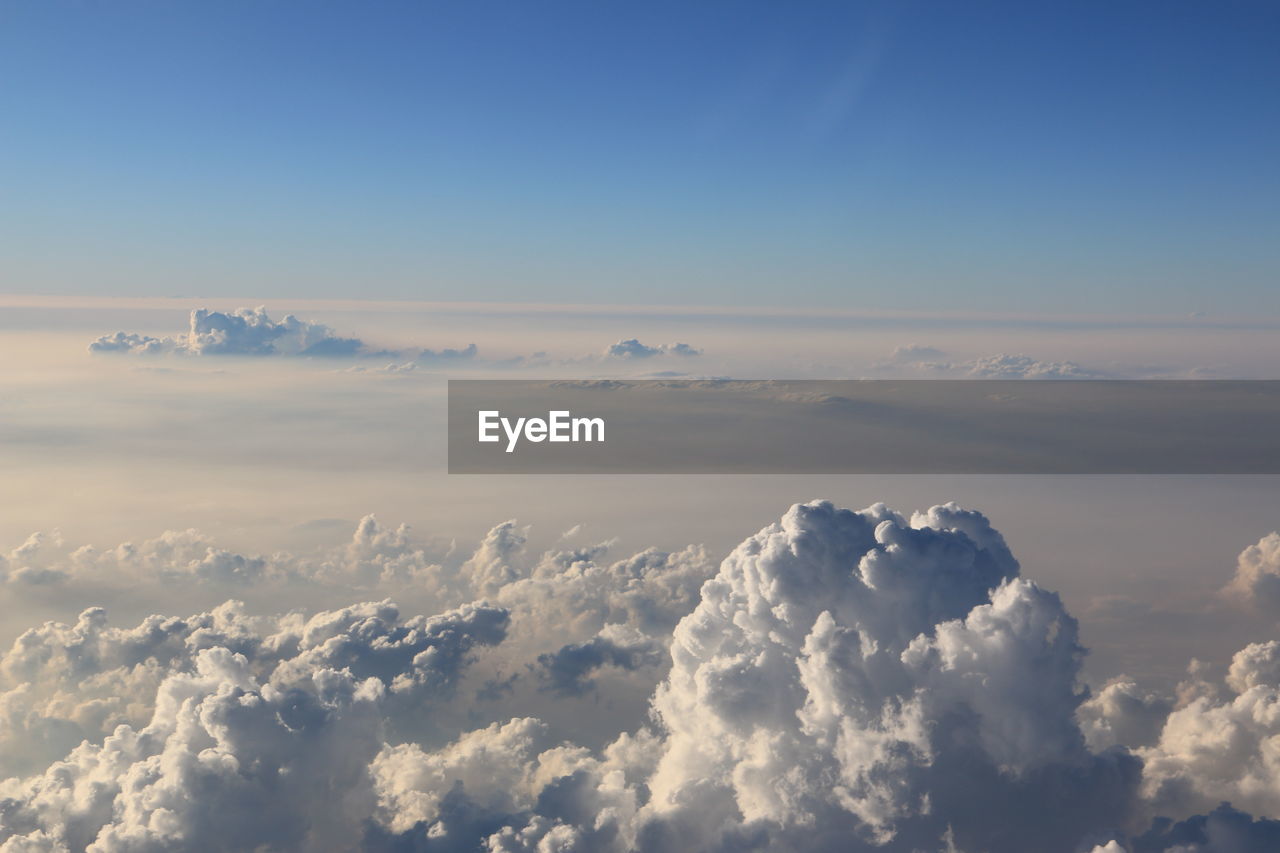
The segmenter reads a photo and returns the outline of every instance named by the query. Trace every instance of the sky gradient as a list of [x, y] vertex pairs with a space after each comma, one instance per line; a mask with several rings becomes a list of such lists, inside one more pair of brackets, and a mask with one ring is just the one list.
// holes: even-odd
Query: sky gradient
[[5, 143], [0, 154], [0, 227], [5, 245], [4, 293], [387, 298], [444, 300], [790, 305], [942, 310], [1280, 314], [1280, 289], [1274, 288], [1280, 208], [1277, 7], [1267, 3], [882, 3], [585, 3], [229, 2], [0, 2], [0, 87]]

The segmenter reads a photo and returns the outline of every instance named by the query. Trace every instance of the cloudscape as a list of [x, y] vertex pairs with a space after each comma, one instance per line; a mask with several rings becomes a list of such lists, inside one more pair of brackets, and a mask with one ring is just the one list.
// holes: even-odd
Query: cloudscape
[[[527, 554], [522, 529], [505, 521], [470, 548], [437, 554], [369, 515], [344, 544], [314, 556], [232, 554], [190, 530], [102, 552], [30, 538], [5, 558], [9, 583], [74, 583], [82, 572], [127, 585], [146, 579], [240, 590], [320, 583], [360, 592], [362, 599], [334, 609], [254, 615], [236, 598], [196, 613], [157, 614], [119, 626], [101, 606], [22, 632], [0, 661], [4, 690], [4, 838], [8, 849], [497, 849], [1263, 850], [1280, 836], [1280, 824], [1244, 811], [1272, 813], [1280, 800], [1280, 781], [1265, 748], [1280, 724], [1268, 710], [1280, 702], [1280, 652], [1275, 641], [1246, 645], [1211, 677], [1198, 665], [1167, 695], [1119, 678], [1093, 692], [1080, 680], [1084, 638], [1059, 596], [1031, 580], [984, 514], [949, 503], [904, 516], [881, 503], [855, 512], [817, 501], [797, 505], [738, 545], [718, 566], [699, 546], [612, 558], [609, 544]], [[409, 589], [434, 601], [428, 612], [410, 612], [392, 599]], [[582, 732], [576, 716], [599, 714]]]
[[0, 4], [0, 233], [0, 853], [1276, 853], [1280, 845], [1280, 173], [1280, 8], [1261, 2], [1070, 3], [912, 0], [546, 2], [15, 0]]

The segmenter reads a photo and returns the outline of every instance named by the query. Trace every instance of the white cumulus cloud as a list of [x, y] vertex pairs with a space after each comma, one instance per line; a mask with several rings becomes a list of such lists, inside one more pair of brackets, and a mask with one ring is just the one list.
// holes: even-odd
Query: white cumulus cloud
[[700, 355], [702, 351], [686, 343], [674, 343], [652, 346], [641, 343], [638, 339], [633, 338], [619, 341], [609, 346], [605, 351], [605, 355], [610, 358], [635, 360], [640, 359], [645, 359], [661, 355], [671, 355], [689, 357]]
[[416, 360], [397, 367], [401, 373], [416, 363], [429, 364], [472, 360], [478, 352], [474, 343], [459, 349], [421, 349], [402, 352], [375, 349], [359, 338], [341, 336], [325, 324], [302, 320], [289, 313], [278, 321], [272, 319], [263, 307], [223, 312], [201, 308], [190, 311], [188, 330], [181, 334], [159, 338], [132, 333], [118, 332], [101, 336], [89, 344], [89, 352], [146, 354], [173, 353], [196, 355], [339, 357], [368, 356], [388, 357], [413, 356]]
[[1236, 572], [1224, 590], [1228, 596], [1272, 614], [1280, 615], [1280, 532], [1271, 532], [1256, 543], [1244, 549], [1238, 557]]
[[0, 664], [0, 850], [157, 850], [824, 851], [1043, 853], [1231, 853], [1272, 849], [1280, 822], [1280, 642], [1260, 642], [1237, 653], [1220, 687], [1196, 670], [1175, 703], [1120, 677], [1091, 696], [1079, 677], [1085, 648], [1060, 598], [1025, 577], [1002, 537], [982, 514], [949, 503], [907, 516], [878, 504], [856, 513], [818, 502], [798, 505], [735, 548], [716, 569], [700, 547], [609, 560], [610, 542], [530, 555], [530, 531], [512, 520], [495, 526], [473, 550], [435, 552], [398, 528], [364, 517], [348, 542], [316, 555], [236, 556], [191, 530], [99, 553], [34, 537], [7, 555], [23, 565], [247, 585], [290, 583], [417, 591], [447, 603], [434, 615], [413, 615], [384, 598], [310, 612], [256, 615], [235, 601], [184, 618], [155, 615], [127, 628], [113, 627], [102, 608], [89, 608], [73, 623], [50, 622], [21, 634]]

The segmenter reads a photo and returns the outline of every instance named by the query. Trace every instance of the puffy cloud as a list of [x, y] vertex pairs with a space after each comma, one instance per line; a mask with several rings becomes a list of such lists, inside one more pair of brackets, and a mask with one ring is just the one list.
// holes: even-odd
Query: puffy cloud
[[661, 355], [671, 355], [688, 357], [701, 355], [702, 351], [685, 343], [673, 343], [654, 346], [645, 345], [635, 338], [617, 341], [605, 350], [605, 355], [610, 358], [635, 360], [640, 359], [645, 359]]
[[[24, 679], [15, 690], [44, 695], [43, 719], [80, 728], [86, 739], [37, 775], [4, 783], [0, 803], [0, 837], [5, 849], [37, 848], [107, 851], [291, 849], [344, 850], [357, 847], [376, 800], [368, 768], [382, 747], [399, 696], [417, 715], [448, 694], [474, 647], [500, 642], [506, 629], [506, 611], [475, 606], [432, 617], [401, 618], [395, 606], [383, 601], [303, 618], [251, 619], [235, 604], [183, 620], [153, 617], [134, 629], [110, 629], [101, 610], [86, 611], [75, 626], [52, 624], [24, 634], [3, 661], [4, 676]], [[115, 695], [104, 705], [94, 691]]]
[[971, 376], [988, 379], [1072, 379], [1093, 378], [1100, 375], [1070, 361], [1041, 361], [1022, 354], [1014, 355], [998, 354], [963, 363], [961, 367]]
[[408, 526], [404, 524], [393, 527], [382, 525], [372, 513], [360, 519], [350, 540], [344, 548], [315, 560], [291, 558], [292, 573], [306, 578], [346, 585], [354, 584], [367, 589], [408, 585], [441, 596], [446, 581], [444, 568], [439, 561], [446, 555], [433, 553], [411, 538]]
[[1198, 815], [1178, 823], [1165, 819], [1158, 820], [1152, 828], [1134, 841], [1128, 851], [1117, 844], [1103, 850], [1107, 853], [1232, 853], [1258, 853], [1280, 849], [1280, 821], [1254, 818], [1224, 803], [1206, 815]]
[[382, 823], [393, 832], [403, 832], [421, 823], [432, 824], [427, 833], [433, 837], [448, 837], [451, 828], [441, 818], [442, 809], [451, 793], [464, 792], [471, 802], [486, 812], [506, 815], [528, 809], [534, 804], [538, 790], [548, 780], [538, 780], [537, 760], [540, 754], [554, 745], [547, 734], [545, 725], [533, 718], [521, 718], [468, 733], [439, 751], [429, 752], [414, 744], [383, 748], [370, 767], [382, 814]]
[[[238, 583], [249, 583], [262, 578], [267, 570], [267, 561], [261, 557], [246, 556], [215, 547], [211, 540], [192, 528], [181, 532], [169, 531], [136, 547], [130, 544], [121, 545], [107, 558], [140, 574], [163, 578], [177, 577]], [[91, 554], [81, 551], [77, 556], [81, 562], [87, 561]]]
[[193, 528], [183, 531], [166, 531], [159, 536], [136, 544], [128, 542], [103, 551], [85, 545], [69, 553], [58, 551], [62, 544], [59, 539], [55, 547], [28, 552], [21, 561], [9, 559], [15, 570], [8, 575], [10, 580], [30, 580], [30, 573], [38, 572], [48, 582], [59, 582], [76, 577], [159, 580], [164, 582], [193, 580], [241, 585], [255, 583], [280, 572], [284, 569], [261, 556], [247, 556], [216, 547], [210, 539]]
[[987, 379], [994, 380], [1027, 379], [1087, 379], [1104, 377], [1103, 373], [1089, 369], [1071, 361], [1052, 361], [1040, 360], [1027, 355], [1000, 353], [964, 361], [949, 361], [939, 360], [945, 354], [933, 348], [914, 345], [896, 348], [890, 358], [876, 363], [877, 369], [898, 372], [907, 370], [934, 376]]
[[60, 548], [63, 544], [60, 532], [55, 530], [48, 534], [41, 531], [33, 532], [21, 545], [14, 549], [7, 555], [0, 553], [0, 583], [9, 582], [40, 586], [59, 583], [66, 579], [67, 571], [49, 566], [50, 552]]
[[540, 655], [538, 661], [549, 690], [565, 695], [581, 695], [595, 688], [591, 674], [602, 667], [609, 666], [630, 670], [659, 663], [661, 647], [652, 639], [625, 625], [609, 624], [588, 642], [566, 644], [555, 652]]
[[1116, 746], [1138, 747], [1152, 745], [1158, 737], [1165, 721], [1174, 704], [1171, 700], [1156, 693], [1142, 689], [1133, 679], [1121, 676], [1108, 682], [1099, 692], [1081, 705], [1077, 714], [1090, 747], [1101, 749]]
[[[1018, 565], [984, 517], [948, 504], [907, 520], [880, 505], [856, 514], [821, 503], [794, 507], [783, 519], [740, 545], [703, 590], [702, 602], [675, 630], [671, 674], [655, 694], [654, 709], [669, 736], [650, 788], [666, 844], [706, 850], [764, 832], [764, 847], [849, 848], [854, 838], [893, 849], [939, 849], [948, 827], [960, 849], [1074, 850], [1086, 833], [1116, 826], [1136, 784], [1137, 762], [1121, 754], [1095, 755], [1088, 751], [1073, 715], [1083, 696], [1076, 682], [1080, 655], [1075, 626], [1056, 597], [1017, 577]], [[1036, 801], [1053, 789], [1056, 807], [1032, 818], [1011, 804]]]
[[171, 338], [158, 339], [154, 337], [118, 331], [112, 334], [102, 336], [90, 343], [89, 348], [90, 352], [106, 353], [110, 352], [133, 353], [157, 353], [171, 351], [175, 348], [176, 342]]
[[285, 628], [271, 638], [273, 648], [291, 651], [290, 656], [276, 666], [271, 680], [294, 681], [317, 669], [334, 669], [351, 672], [358, 678], [377, 677], [392, 694], [417, 699], [453, 687], [476, 645], [497, 645], [506, 635], [510, 615], [503, 609], [480, 605], [467, 605], [440, 616], [419, 616], [402, 621], [396, 606], [387, 601], [357, 605], [316, 615], [295, 631]]
[[[226, 313], [202, 308], [191, 310], [187, 332], [180, 335], [161, 338], [118, 332], [100, 337], [89, 344], [89, 352], [151, 354], [169, 352], [196, 355], [340, 357], [367, 356], [396, 356], [402, 353], [372, 349], [359, 338], [340, 336], [325, 324], [301, 320], [291, 314], [278, 321], [272, 320], [263, 306], [255, 309], [241, 308]], [[477, 350], [472, 344], [463, 349], [418, 350], [416, 357], [420, 363], [474, 358]]]
[[528, 528], [517, 528], [515, 520], [509, 520], [491, 529], [476, 551], [463, 567], [462, 573], [464, 581], [480, 596], [491, 595], [517, 578], [518, 570], [513, 563], [514, 558], [521, 553], [528, 536]]
[[[906, 519], [881, 506], [856, 514], [815, 503], [800, 507], [738, 548], [704, 587], [698, 605], [675, 629], [670, 672], [653, 697], [656, 727], [620, 737], [599, 755], [551, 739], [546, 725], [522, 717], [462, 735], [440, 751], [409, 743], [385, 747], [371, 766], [379, 803], [371, 850], [403, 843], [455, 849], [716, 849], [725, 848], [1074, 850], [1092, 834], [1103, 844], [1126, 818], [1137, 782], [1137, 761], [1121, 753], [1092, 754], [1074, 719], [1085, 694], [1077, 682], [1080, 654], [1074, 624], [1056, 597], [1023, 580], [1003, 540], [981, 515], [948, 504]], [[657, 589], [661, 577], [684, 589], [682, 561], [656, 555], [608, 565], [599, 562], [604, 546], [550, 554], [526, 568], [511, 525], [501, 525], [480, 550], [509, 576], [497, 589], [535, 614], [556, 613], [544, 596], [557, 586], [618, 587], [617, 580]], [[589, 620], [552, 622], [552, 631], [572, 632], [609, 618], [596, 637], [541, 658], [546, 674], [561, 666], [570, 685], [637, 635], [616, 619], [656, 626], [672, 616], [646, 608], [634, 610], [621, 595], [608, 608], [593, 600]]]
[[326, 325], [298, 320], [294, 315], [286, 315], [280, 322], [272, 321], [263, 307], [255, 309], [241, 308], [231, 312], [222, 312], [200, 309], [191, 310], [187, 333], [175, 337], [157, 338], [119, 332], [99, 338], [88, 346], [91, 352], [131, 352], [136, 353], [179, 352], [197, 355], [298, 355], [347, 356], [356, 354], [365, 348], [359, 339], [339, 337]]
[[521, 638], [532, 647], [543, 647], [549, 642], [557, 649], [566, 637], [591, 637], [611, 624], [629, 626], [644, 635], [668, 637], [677, 622], [697, 605], [701, 586], [714, 572], [714, 565], [704, 548], [694, 545], [672, 554], [651, 548], [621, 560], [605, 560], [611, 546], [607, 543], [589, 547], [547, 552], [528, 570], [508, 568], [514, 578], [498, 589], [494, 601], [513, 611], [537, 614], [521, 629], [534, 632]]
[[1263, 643], [1254, 643], [1239, 652], [1234, 656], [1226, 678], [1227, 685], [1238, 694], [1243, 694], [1255, 687], [1271, 685], [1280, 685], [1280, 641], [1270, 641]]
[[[37, 532], [7, 557], [0, 553], [0, 580], [33, 582], [36, 576], [49, 579], [45, 582], [84, 581], [117, 586], [147, 583], [192, 583], [228, 586], [282, 585], [290, 583], [323, 584], [348, 590], [352, 588], [395, 590], [411, 584], [420, 591], [443, 595], [445, 585], [444, 551], [411, 540], [407, 526], [386, 527], [370, 514], [361, 519], [347, 544], [310, 554], [296, 554], [283, 551], [262, 555], [244, 554], [221, 548], [209, 537], [195, 529], [166, 531], [153, 538], [102, 549], [87, 545], [69, 550], [59, 539]], [[459, 603], [473, 599], [468, 590], [450, 600]]]
[[1280, 532], [1272, 532], [1262, 538], [1259, 542], [1244, 549], [1238, 558], [1236, 571], [1232, 579], [1224, 589], [1224, 593], [1237, 600], [1254, 606], [1269, 613], [1280, 614]]
[[1280, 814], [1280, 687], [1277, 642], [1251, 645], [1235, 654], [1226, 680], [1229, 692], [1223, 697], [1218, 690], [1194, 685], [1183, 689], [1183, 705], [1170, 713], [1154, 746], [1136, 750], [1144, 761], [1143, 793], [1160, 813], [1182, 815], [1208, 810], [1225, 800], [1254, 813], [1269, 815]]
[[89, 584], [98, 589], [128, 590], [141, 583], [165, 586], [196, 585], [213, 593], [240, 595], [250, 587], [287, 595], [293, 589], [322, 594], [331, 602], [358, 589], [362, 595], [408, 597], [422, 605], [443, 609], [486, 597], [527, 618], [520, 624], [521, 641], [533, 655], [555, 651], [568, 642], [586, 642], [609, 624], [626, 625], [653, 637], [667, 637], [676, 622], [696, 605], [699, 585], [715, 571], [706, 550], [694, 545], [672, 554], [650, 548], [622, 559], [608, 558], [612, 543], [549, 551], [533, 558], [525, 552], [530, 530], [511, 519], [492, 528], [471, 552], [450, 541], [415, 539], [407, 525], [385, 525], [372, 514], [361, 518], [347, 542], [309, 552], [240, 553], [220, 547], [210, 537], [194, 529], [167, 531], [153, 538], [102, 548], [66, 545], [57, 534], [36, 533], [7, 554], [0, 553], [0, 581], [14, 589], [35, 583]]
[[[153, 616], [130, 628], [112, 628], [101, 609], [86, 610], [74, 624], [48, 623], [23, 634], [0, 660], [0, 763], [13, 778], [0, 784], [0, 849], [177, 850], [303, 849], [552, 851], [783, 850], [1124, 852], [1269, 850], [1276, 824], [1235, 809], [1273, 816], [1279, 810], [1280, 642], [1255, 644], [1236, 654], [1221, 688], [1194, 672], [1177, 705], [1119, 678], [1091, 696], [1081, 683], [1079, 629], [1057, 596], [1026, 579], [1002, 537], [982, 514], [947, 503], [907, 517], [879, 504], [856, 513], [819, 501], [798, 506], [739, 545], [716, 569], [700, 547], [610, 560], [611, 542], [529, 555], [529, 531], [510, 520], [494, 527], [474, 551], [435, 553], [398, 527], [363, 518], [349, 541], [317, 556], [265, 556], [256, 584], [278, 579], [372, 589], [394, 584], [461, 604], [436, 615], [406, 615], [388, 599], [276, 616], [253, 616], [235, 602], [185, 618]], [[215, 546], [189, 530], [107, 553], [72, 552], [89, 568], [126, 563], [139, 572], [197, 579]], [[24, 565], [49, 558], [49, 537], [20, 546]]]
[[228, 313], [199, 309], [192, 310], [188, 333], [180, 345], [188, 352], [199, 355], [218, 354], [251, 355], [296, 354], [349, 355], [364, 345], [356, 339], [335, 337], [331, 329], [321, 324], [300, 321], [293, 315], [286, 315], [281, 322], [272, 322], [263, 307], [254, 309], [241, 309]]
[[653, 734], [622, 735], [598, 757], [568, 743], [555, 743], [539, 720], [518, 718], [465, 734], [455, 742], [433, 753], [411, 744], [384, 748], [370, 767], [378, 797], [377, 823], [365, 849], [404, 849], [415, 845], [426, 849], [511, 851], [636, 850], [634, 831], [642, 793], [636, 783], [650, 766], [645, 757], [653, 748]]

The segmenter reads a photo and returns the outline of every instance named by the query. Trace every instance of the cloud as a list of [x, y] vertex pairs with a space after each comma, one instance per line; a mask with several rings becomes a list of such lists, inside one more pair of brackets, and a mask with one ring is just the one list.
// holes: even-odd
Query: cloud
[[998, 354], [959, 364], [969, 375], [980, 378], [993, 379], [1072, 379], [1097, 378], [1098, 374], [1070, 361], [1041, 361], [1025, 355]]
[[[609, 625], [627, 625], [643, 635], [669, 637], [675, 625], [698, 604], [700, 587], [716, 572], [706, 550], [696, 545], [671, 553], [650, 548], [622, 560], [608, 561], [609, 543], [582, 548], [547, 552], [531, 568], [510, 567], [510, 580], [497, 590], [494, 601], [510, 609], [537, 614], [537, 621], [527, 627], [534, 632], [524, 640], [533, 647], [561, 648], [565, 636], [590, 638]], [[507, 561], [518, 555], [508, 552]]]
[[338, 336], [328, 325], [300, 320], [290, 313], [279, 321], [272, 320], [263, 306], [255, 309], [240, 308], [230, 312], [220, 312], [202, 308], [191, 310], [188, 329], [184, 334], [161, 338], [121, 332], [102, 336], [89, 344], [89, 351], [95, 353], [127, 353], [142, 354], [177, 353], [189, 355], [282, 356], [345, 358], [360, 356], [381, 357], [414, 356], [420, 363], [469, 359], [477, 355], [474, 343], [463, 349], [419, 350], [405, 352], [373, 349], [359, 338]]
[[539, 755], [556, 745], [541, 722], [533, 718], [520, 718], [468, 733], [439, 751], [429, 752], [412, 743], [383, 748], [370, 766], [382, 822], [391, 832], [404, 832], [423, 822], [433, 826], [436, 838], [447, 837], [463, 827], [450, 827], [441, 815], [451, 793], [464, 791], [474, 808], [504, 816], [532, 807], [539, 787]]
[[933, 360], [944, 357], [946, 353], [939, 349], [931, 346], [912, 343], [895, 347], [891, 355], [891, 360], [899, 362], [905, 361], [910, 362]]
[[170, 338], [160, 339], [149, 336], [117, 331], [112, 334], [101, 336], [89, 344], [89, 352], [106, 353], [110, 352], [131, 353], [156, 353], [172, 351], [177, 345], [175, 339]]
[[1280, 815], [1280, 678], [1280, 643], [1252, 644], [1234, 655], [1227, 677], [1225, 695], [1216, 684], [1193, 684], [1182, 687], [1184, 703], [1169, 714], [1155, 745], [1137, 750], [1144, 762], [1143, 794], [1163, 814], [1187, 815], [1211, 809], [1224, 800], [1256, 814]]
[[625, 625], [609, 624], [589, 641], [565, 645], [555, 652], [539, 655], [538, 663], [548, 690], [567, 696], [580, 696], [594, 689], [596, 685], [590, 675], [603, 667], [610, 666], [632, 671], [642, 666], [659, 664], [662, 647], [652, 639]]
[[89, 546], [82, 546], [67, 554], [59, 540], [54, 548], [32, 548], [32, 543], [44, 541], [44, 534], [36, 532], [23, 547], [12, 553], [8, 562], [14, 569], [8, 573], [8, 581], [21, 581], [37, 574], [48, 583], [62, 582], [73, 578], [126, 579], [168, 582], [191, 580], [243, 585], [258, 582], [273, 576], [284, 569], [266, 558], [239, 554], [216, 547], [210, 539], [193, 528], [183, 531], [167, 531], [156, 537], [137, 544], [125, 543], [101, 552]]
[[1236, 572], [1223, 591], [1229, 597], [1273, 615], [1280, 615], [1280, 532], [1272, 532], [1262, 538], [1259, 542], [1244, 549], [1238, 557]]
[[[153, 538], [99, 549], [89, 545], [65, 547], [59, 537], [37, 532], [7, 557], [0, 553], [0, 582], [28, 581], [37, 574], [54, 582], [91, 583], [98, 586], [128, 588], [141, 583], [233, 587], [287, 586], [293, 584], [349, 590], [399, 589], [411, 585], [420, 591], [444, 594], [452, 575], [459, 570], [456, 564], [448, 570], [440, 564], [449, 551], [444, 545], [413, 541], [407, 526], [385, 527], [371, 513], [357, 523], [350, 539], [338, 546], [301, 554], [279, 551], [268, 554], [244, 554], [219, 547], [211, 538], [195, 529], [166, 531]], [[322, 519], [304, 525], [308, 528], [350, 524], [337, 519]], [[473, 599], [469, 589], [460, 591], [451, 601], [459, 603]]]
[[341, 372], [354, 373], [397, 374], [406, 374], [414, 372], [418, 366], [417, 362], [410, 361], [401, 363], [391, 362], [380, 367], [372, 368], [361, 365], [357, 365], [346, 368]]
[[[1072, 849], [1086, 833], [1112, 825], [1137, 784], [1138, 762], [1121, 755], [1090, 754], [1072, 715], [1083, 696], [1076, 682], [1080, 655], [1074, 624], [1055, 596], [1018, 577], [1019, 569], [1001, 538], [982, 516], [947, 504], [908, 520], [880, 505], [856, 514], [819, 503], [799, 506], [735, 550], [703, 592], [702, 603], [675, 629], [671, 674], [655, 695], [654, 708], [669, 736], [651, 784], [653, 811], [664, 819], [661, 834], [670, 846], [710, 849], [730, 841], [727, 835], [766, 831], [769, 847], [820, 849], [838, 844], [898, 845], [889, 849], [938, 848], [948, 828], [961, 849]], [[1037, 826], [1009, 804], [1043, 795], [1055, 789], [1054, 818], [1039, 814]], [[980, 799], [971, 795], [977, 780], [988, 790]]]
[[40, 531], [32, 533], [21, 545], [14, 549], [7, 555], [0, 553], [0, 583], [9, 582], [41, 586], [61, 583], [68, 575], [67, 571], [43, 565], [50, 551], [61, 547], [63, 543], [60, 532], [55, 530], [48, 534]]
[[912, 344], [895, 348], [889, 359], [876, 362], [874, 366], [877, 370], [895, 372], [909, 371], [937, 377], [971, 378], [997, 380], [1024, 379], [1080, 379], [1103, 378], [1106, 374], [1085, 367], [1073, 361], [1052, 361], [1040, 360], [1027, 355], [999, 353], [963, 361], [948, 361], [939, 359], [946, 354], [934, 348]]
[[1256, 687], [1260, 687], [1280, 685], [1280, 641], [1270, 641], [1263, 643], [1254, 643], [1237, 653], [1234, 657], [1225, 680], [1228, 687], [1238, 694], [1243, 694]]
[[654, 346], [645, 345], [635, 338], [622, 340], [609, 346], [605, 351], [605, 356], [610, 358], [635, 360], [640, 359], [645, 359], [661, 355], [671, 355], [689, 357], [701, 355], [702, 351], [684, 343], [673, 343]]
[[1135, 747], [1152, 745], [1158, 737], [1166, 719], [1174, 707], [1171, 700], [1156, 693], [1142, 689], [1131, 679], [1121, 676], [1108, 682], [1099, 692], [1081, 705], [1077, 715], [1089, 745], [1097, 750], [1118, 746]]
[[463, 360], [474, 359], [478, 351], [476, 345], [473, 343], [462, 349], [446, 348], [438, 351], [427, 349], [421, 351], [417, 357], [417, 361], [422, 364], [441, 362], [450, 362]]
[[[304, 619], [294, 616], [255, 621], [234, 604], [186, 619], [151, 618], [135, 629], [111, 629], [102, 610], [87, 611], [75, 626], [51, 624], [22, 636], [2, 662], [6, 678], [23, 677], [21, 693], [43, 697], [41, 723], [79, 728], [86, 738], [41, 774], [4, 783], [3, 849], [15, 849], [19, 839], [64, 849], [135, 850], [353, 849], [375, 798], [367, 768], [379, 751], [398, 696], [418, 714], [446, 695], [475, 646], [500, 642], [505, 628], [505, 611], [475, 606], [430, 618], [402, 619], [393, 604], [366, 603]], [[108, 694], [113, 686], [118, 693], [104, 709], [95, 693]]]
[[1158, 821], [1150, 830], [1135, 840], [1128, 850], [1117, 844], [1105, 852], [1132, 853], [1257, 853], [1280, 849], [1280, 821], [1254, 818], [1224, 803], [1206, 815], [1198, 815], [1177, 823], [1166, 819]]
[[176, 337], [156, 338], [119, 332], [99, 338], [88, 346], [91, 352], [134, 352], [139, 353], [178, 352], [196, 355], [302, 355], [347, 356], [356, 354], [365, 347], [361, 340], [336, 336], [330, 328], [322, 324], [301, 321], [293, 315], [286, 315], [280, 322], [272, 321], [263, 307], [255, 309], [242, 308], [227, 313], [202, 309], [191, 310], [187, 333]]
[[[474, 550], [434, 550], [398, 527], [365, 516], [347, 543], [316, 554], [251, 557], [227, 553], [192, 530], [105, 552], [73, 551], [84, 571], [129, 571], [192, 582], [382, 588], [392, 585], [455, 604], [412, 616], [386, 598], [306, 612], [256, 616], [234, 601], [186, 617], [153, 615], [128, 628], [114, 628], [101, 607], [26, 631], [0, 660], [0, 778], [0, 849], [177, 850], [305, 849], [546, 851], [784, 850], [1098, 852], [1268, 850], [1277, 824], [1261, 816], [1279, 813], [1280, 642], [1253, 644], [1236, 655], [1221, 686], [1196, 668], [1174, 702], [1117, 678], [1092, 696], [1082, 682], [1079, 628], [1057, 595], [1026, 579], [1002, 537], [983, 514], [948, 503], [908, 516], [878, 504], [856, 513], [817, 501], [798, 505], [735, 548], [717, 569], [699, 547], [609, 560], [610, 542], [530, 554], [530, 530], [511, 520], [493, 527]], [[51, 536], [31, 538], [6, 556], [28, 567], [75, 562]]]
[[477, 550], [463, 567], [463, 573], [472, 589], [479, 595], [495, 594], [499, 589], [517, 578], [519, 572], [513, 565], [513, 558], [520, 554], [528, 538], [528, 528], [518, 528], [516, 520], [510, 520], [493, 528], [489, 531]]

